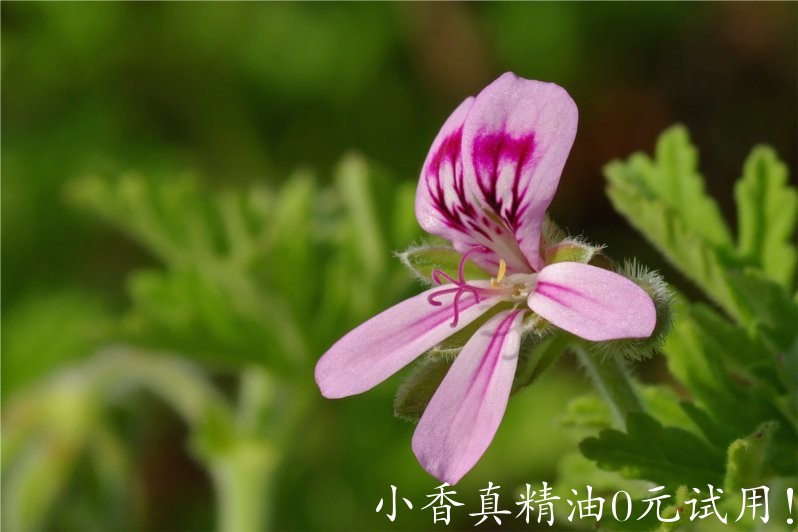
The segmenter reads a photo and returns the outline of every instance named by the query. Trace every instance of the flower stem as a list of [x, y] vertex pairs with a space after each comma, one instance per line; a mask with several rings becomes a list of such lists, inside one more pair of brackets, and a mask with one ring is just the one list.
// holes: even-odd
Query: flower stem
[[598, 393], [610, 408], [615, 424], [619, 429], [624, 429], [627, 415], [631, 412], [643, 412], [643, 407], [637, 394], [632, 386], [628, 370], [624, 361], [614, 358], [609, 358], [602, 360], [592, 354], [581, 344], [575, 343], [572, 347], [580, 363], [592, 381]]
[[214, 458], [209, 465], [217, 496], [218, 510], [218, 532], [258, 531], [266, 530], [271, 522], [273, 476], [278, 462], [277, 454], [273, 448], [261, 440], [256, 441], [238, 440], [224, 453]]
[[273, 528], [273, 504], [275, 476], [291, 437], [303, 418], [308, 402], [303, 388], [277, 378], [262, 368], [254, 366], [243, 369], [241, 376], [240, 395], [232, 430], [232, 437], [207, 453], [205, 460], [211, 472], [218, 502], [218, 532], [262, 531]]

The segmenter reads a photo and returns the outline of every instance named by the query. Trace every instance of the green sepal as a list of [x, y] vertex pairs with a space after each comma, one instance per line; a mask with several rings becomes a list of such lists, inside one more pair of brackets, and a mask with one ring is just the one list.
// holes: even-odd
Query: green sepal
[[[429, 285], [433, 285], [432, 274], [433, 270], [440, 269], [456, 279], [460, 262], [463, 255], [446, 243], [426, 243], [416, 246], [412, 246], [404, 251], [397, 252], [396, 255], [405, 267], [420, 281]], [[469, 261], [464, 265], [464, 278], [469, 279], [489, 279], [490, 275], [475, 264]]]
[[429, 402], [451, 366], [454, 360], [453, 356], [427, 354], [420, 358], [404, 381], [399, 387], [394, 398], [394, 415], [399, 418], [414, 422], [418, 421], [425, 410]]
[[574, 339], [572, 335], [560, 330], [553, 330], [550, 334], [542, 336], [533, 332], [527, 333], [522, 339], [519, 355], [519, 359], [511, 390], [511, 395], [530, 385], [552, 366], [567, 349]]
[[568, 237], [567, 233], [562, 229], [551, 219], [547, 213], [544, 218], [541, 230], [541, 248], [545, 249], [556, 245]]
[[423, 413], [432, 396], [451, 365], [466, 343], [487, 321], [500, 312], [510, 308], [509, 304], [498, 304], [486, 312], [481, 316], [428, 351], [420, 358], [398, 389], [394, 401], [394, 416], [413, 422], [418, 420]]
[[601, 251], [603, 247], [590, 244], [577, 237], [568, 237], [556, 244], [545, 249], [545, 264], [551, 264], [561, 262], [574, 262], [586, 264], [590, 263], [594, 256]]

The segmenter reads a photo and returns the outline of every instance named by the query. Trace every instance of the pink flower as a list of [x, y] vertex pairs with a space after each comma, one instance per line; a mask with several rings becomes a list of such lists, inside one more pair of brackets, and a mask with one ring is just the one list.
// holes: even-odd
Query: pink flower
[[[590, 341], [649, 337], [656, 323], [655, 306], [646, 292], [625, 277], [597, 267], [572, 261], [545, 265], [540, 246], [543, 218], [554, 194], [577, 129], [577, 107], [566, 91], [557, 85], [519, 78], [507, 72], [474, 97], [467, 98], [448, 118], [433, 143], [421, 173], [415, 204], [417, 219], [424, 230], [450, 241], [462, 257], [458, 279], [437, 270], [432, 274], [436, 286], [377, 315], [343, 337], [320, 358], [314, 375], [324, 397], [339, 398], [367, 391], [498, 304], [501, 310], [485, 322], [463, 347], [427, 407], [416, 428], [411, 446], [423, 467], [439, 480], [455, 484], [474, 466], [492, 441], [505, 410], [516, 368], [525, 317], [536, 314], [558, 327]], [[463, 268], [468, 259], [496, 277], [490, 280], [464, 280]]]

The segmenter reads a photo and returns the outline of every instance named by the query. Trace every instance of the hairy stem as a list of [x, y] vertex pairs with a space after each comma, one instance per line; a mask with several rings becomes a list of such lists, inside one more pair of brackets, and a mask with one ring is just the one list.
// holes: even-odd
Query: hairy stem
[[624, 430], [627, 414], [631, 412], [643, 411], [643, 407], [638, 396], [631, 383], [629, 372], [623, 360], [612, 358], [601, 360], [590, 353], [583, 345], [576, 343], [572, 347], [580, 363], [593, 383], [598, 393], [610, 408], [615, 424], [619, 428]]

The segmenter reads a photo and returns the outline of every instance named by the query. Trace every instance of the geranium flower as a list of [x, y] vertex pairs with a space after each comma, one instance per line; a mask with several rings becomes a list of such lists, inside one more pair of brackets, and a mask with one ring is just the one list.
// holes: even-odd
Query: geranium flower
[[[553, 197], [576, 132], [578, 110], [567, 92], [555, 84], [526, 80], [507, 72], [478, 94], [465, 100], [448, 118], [433, 143], [422, 170], [415, 202], [416, 217], [425, 231], [448, 240], [462, 256], [457, 279], [437, 269], [432, 273], [436, 286], [377, 315], [343, 337], [322, 356], [315, 369], [316, 382], [325, 398], [340, 398], [368, 390], [493, 308], [494, 313], [466, 342], [420, 418], [411, 446], [423, 467], [439, 480], [455, 484], [473, 467], [492, 441], [506, 408], [516, 368], [525, 319], [540, 316], [557, 327], [590, 341], [650, 337], [656, 322], [655, 306], [648, 294], [629, 279], [608, 270], [576, 262], [546, 264], [541, 249], [541, 234], [545, 213]], [[495, 277], [490, 280], [467, 280], [463, 269], [468, 259]]]

